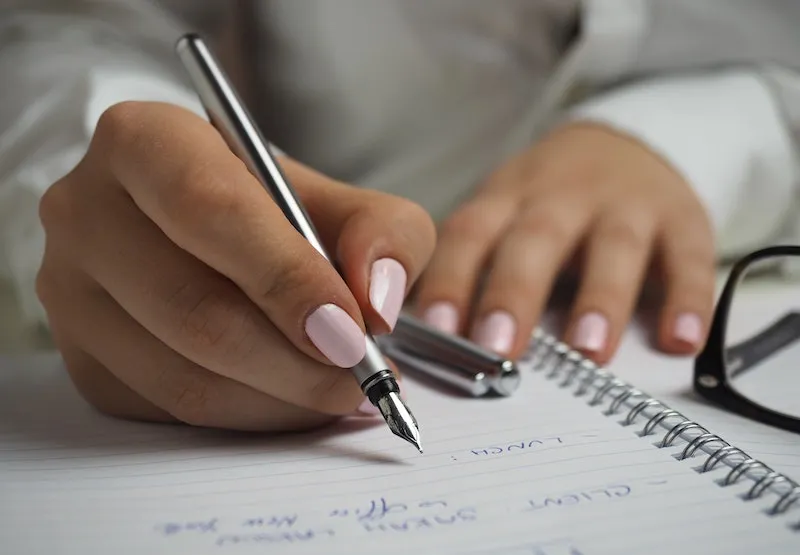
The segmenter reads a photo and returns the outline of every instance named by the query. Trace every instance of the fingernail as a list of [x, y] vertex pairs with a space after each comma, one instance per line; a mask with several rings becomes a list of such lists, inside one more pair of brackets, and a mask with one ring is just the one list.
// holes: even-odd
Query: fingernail
[[579, 321], [575, 329], [573, 344], [575, 348], [591, 352], [600, 352], [605, 348], [608, 334], [608, 320], [602, 315], [594, 312], [585, 314]]
[[379, 409], [375, 405], [374, 406], [366, 396], [364, 400], [358, 408], [357, 412], [363, 415], [370, 416], [377, 416], [381, 414]]
[[700, 343], [702, 336], [702, 321], [696, 314], [688, 313], [683, 313], [676, 318], [674, 326], [674, 337], [681, 341], [695, 346]]
[[438, 302], [429, 306], [424, 313], [422, 318], [425, 323], [437, 329], [446, 333], [455, 334], [458, 329], [458, 313], [456, 307], [452, 304], [448, 302]]
[[475, 329], [473, 333], [473, 340], [484, 348], [500, 354], [506, 354], [512, 349], [516, 331], [516, 323], [514, 319], [508, 312], [502, 311], [496, 311], [485, 317]]
[[366, 337], [354, 320], [341, 308], [333, 304], [326, 304], [317, 308], [306, 320], [305, 329], [308, 336], [317, 349], [335, 365], [344, 368], [352, 368], [362, 360], [366, 353]]
[[375, 262], [372, 266], [369, 293], [370, 302], [373, 308], [379, 313], [390, 329], [394, 328], [404, 301], [407, 275], [402, 265], [396, 260], [389, 258], [383, 258]]

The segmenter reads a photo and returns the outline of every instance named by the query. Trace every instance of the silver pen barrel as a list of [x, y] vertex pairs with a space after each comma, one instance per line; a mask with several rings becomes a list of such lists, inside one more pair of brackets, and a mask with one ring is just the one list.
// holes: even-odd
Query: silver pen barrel
[[468, 394], [473, 397], [481, 397], [493, 391], [491, 381], [485, 373], [463, 365], [456, 365], [422, 354], [411, 351], [382, 336], [377, 338], [385, 354], [404, 369], [432, 378], [435, 382], [446, 384]]
[[[243, 161], [253, 175], [259, 180], [292, 225], [315, 249], [335, 267], [335, 263], [326, 251], [305, 209], [286, 178], [270, 150], [269, 145], [213, 55], [198, 35], [191, 33], [182, 37], [176, 44], [176, 51], [190, 78], [211, 122], [221, 134], [231, 150]], [[421, 450], [416, 420], [400, 398], [396, 380], [374, 339], [367, 333], [366, 342], [366, 357], [351, 370], [365, 394], [375, 406], [379, 408], [392, 432], [413, 444]]]
[[475, 396], [483, 395], [491, 391], [504, 396], [510, 396], [520, 384], [520, 374], [514, 362], [495, 353], [486, 350], [464, 338], [442, 332], [425, 324], [418, 319], [404, 312], [400, 316], [393, 332], [381, 345], [388, 356], [394, 358], [413, 369], [449, 383]]

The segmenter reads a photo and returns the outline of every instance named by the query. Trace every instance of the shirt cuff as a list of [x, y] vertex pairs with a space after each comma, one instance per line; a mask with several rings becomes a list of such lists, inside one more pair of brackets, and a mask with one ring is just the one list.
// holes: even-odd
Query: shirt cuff
[[709, 75], [654, 78], [627, 85], [590, 99], [572, 108], [567, 115], [568, 120], [600, 123], [641, 141], [670, 164], [695, 190], [711, 217], [723, 253], [754, 247], [774, 236], [787, 218], [797, 174], [797, 162], [792, 137], [769, 87], [753, 72], [729, 70]]

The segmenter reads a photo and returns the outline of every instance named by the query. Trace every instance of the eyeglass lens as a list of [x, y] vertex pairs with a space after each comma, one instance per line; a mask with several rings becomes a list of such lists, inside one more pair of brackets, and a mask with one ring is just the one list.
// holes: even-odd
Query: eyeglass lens
[[800, 257], [774, 257], [753, 263], [738, 282], [733, 298], [725, 332], [725, 369], [729, 385], [742, 396], [763, 407], [788, 416], [800, 417]]

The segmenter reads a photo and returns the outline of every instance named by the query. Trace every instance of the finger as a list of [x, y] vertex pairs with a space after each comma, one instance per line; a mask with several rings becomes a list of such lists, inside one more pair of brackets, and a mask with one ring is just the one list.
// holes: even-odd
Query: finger
[[712, 231], [705, 215], [692, 211], [686, 211], [674, 216], [662, 230], [659, 239], [660, 252], [665, 282], [665, 296], [659, 322], [658, 343], [664, 351], [676, 354], [695, 354], [705, 343], [713, 311], [715, 287], [715, 256]]
[[634, 309], [649, 262], [655, 231], [656, 220], [654, 215], [643, 207], [627, 206], [600, 216], [589, 232], [583, 273], [579, 289], [565, 333], [567, 340], [572, 346], [598, 362], [605, 363], [613, 354]]
[[176, 423], [179, 421], [166, 411], [158, 407], [134, 391], [117, 378], [95, 359], [71, 343], [62, 342], [58, 348], [73, 384], [83, 397], [96, 409], [102, 413], [120, 419], [167, 423]]
[[170, 414], [157, 407], [124, 384], [92, 357], [76, 345], [71, 333], [76, 328], [61, 309], [64, 302], [64, 293], [74, 295], [73, 287], [63, 285], [67, 283], [75, 283], [75, 277], [81, 275], [72, 267], [63, 264], [56, 270], [50, 267], [53, 259], [52, 248], [53, 236], [48, 235], [44, 260], [37, 276], [36, 290], [39, 297], [48, 312], [48, 323], [52, 340], [60, 355], [71, 381], [78, 391], [94, 408], [107, 415], [119, 418], [155, 422], [177, 422]]
[[[223, 376], [215, 374], [186, 359], [159, 341], [120, 309], [109, 296], [100, 293], [81, 297], [80, 310], [72, 312], [71, 323], [76, 342], [88, 356], [71, 357], [71, 373], [81, 383], [84, 395], [103, 411], [115, 415], [145, 419], [161, 420], [164, 413], [179, 421], [190, 425], [250, 431], [288, 431], [315, 427], [331, 420], [330, 416], [287, 403]], [[103, 368], [108, 368], [117, 381], [148, 402], [134, 405], [129, 395], [123, 396], [118, 386], [110, 391], [103, 388], [112, 381], [104, 376]], [[147, 404], [157, 407], [160, 411], [156, 414]]]
[[431, 261], [421, 278], [418, 287], [415, 309], [428, 324], [448, 333], [461, 333], [465, 331], [471, 304], [483, 270], [499, 237], [512, 221], [518, 209], [517, 197], [509, 193], [486, 193], [479, 194], [459, 208], [442, 226], [437, 244]]
[[[132, 318], [180, 355], [199, 366], [291, 404], [322, 412], [345, 415], [364, 397], [351, 373], [319, 363], [294, 347], [240, 289], [231, 282], [169, 241], [142, 213], [123, 206], [127, 199], [121, 198], [103, 204], [106, 212], [95, 214], [92, 220], [98, 231], [83, 241], [83, 266], [97, 282]], [[75, 311], [90, 311], [76, 306]]]
[[333, 253], [349, 287], [358, 302], [369, 329], [374, 333], [388, 332], [393, 329], [405, 297], [430, 259], [436, 240], [436, 229], [430, 217], [424, 209], [413, 202], [377, 191], [363, 190], [333, 181], [319, 173], [290, 159], [282, 159], [282, 165], [297, 183], [301, 183], [300, 196], [321, 237], [335, 239], [326, 243], [326, 248]]
[[111, 173], [142, 211], [177, 245], [230, 279], [256, 304], [296, 347], [310, 356], [347, 368], [357, 365], [366, 353], [363, 324], [358, 305], [343, 280], [329, 263], [295, 230], [269, 195], [235, 155], [227, 147], [219, 134], [206, 122], [189, 112], [166, 105], [142, 103], [128, 103], [114, 106], [102, 116], [87, 159], [96, 160], [100, 157], [107, 161]]
[[360, 305], [369, 329], [375, 333], [388, 332], [393, 330], [407, 294], [429, 261], [435, 245], [435, 228], [429, 216], [419, 207], [411, 202], [395, 200], [388, 203], [379, 198], [373, 203], [363, 203], [342, 227], [337, 248], [338, 259], [347, 282]]
[[578, 241], [589, 219], [589, 212], [581, 199], [566, 199], [558, 202], [536, 202], [524, 208], [515, 222], [498, 244], [484, 291], [477, 306], [471, 338], [485, 348], [513, 358], [519, 355], [526, 348], [532, 331], [544, 307], [556, 277]]

